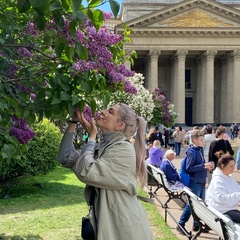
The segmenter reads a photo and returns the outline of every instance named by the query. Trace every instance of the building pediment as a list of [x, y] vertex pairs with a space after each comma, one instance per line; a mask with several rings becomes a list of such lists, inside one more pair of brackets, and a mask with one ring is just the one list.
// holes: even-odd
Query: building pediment
[[234, 28], [239, 30], [240, 26], [240, 11], [234, 8], [212, 0], [188, 0], [181, 2], [165, 8], [126, 22], [119, 25], [116, 28], [120, 30], [125, 23], [130, 29], [142, 29], [142, 30], [174, 28], [224, 28]]

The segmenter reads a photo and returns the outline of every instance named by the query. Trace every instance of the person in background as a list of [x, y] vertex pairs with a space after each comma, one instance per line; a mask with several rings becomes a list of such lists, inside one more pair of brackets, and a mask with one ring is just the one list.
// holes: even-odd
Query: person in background
[[[81, 182], [86, 183], [85, 194], [85, 200], [89, 206], [91, 197], [94, 196], [94, 202], [91, 208], [93, 212], [90, 216], [91, 223], [93, 224], [95, 235], [94, 240], [118, 239], [125, 240], [133, 239], [134, 240], [154, 240], [151, 230], [146, 212], [137, 197], [138, 189], [138, 181], [143, 188], [147, 181], [147, 171], [144, 160], [145, 156], [145, 141], [146, 121], [141, 117], [137, 117], [135, 112], [126, 104], [121, 103], [112, 106], [106, 110], [102, 110], [95, 123], [93, 117], [90, 123], [86, 120], [82, 112], [76, 111], [74, 115], [74, 120], [78, 120], [89, 135], [88, 142], [82, 147], [81, 151], [75, 150], [72, 142], [76, 124], [72, 121], [68, 126], [62, 139], [57, 159], [64, 167], [71, 168]], [[97, 130], [96, 123], [101, 131], [103, 138], [102, 142], [96, 143]], [[134, 135], [135, 141], [134, 145], [129, 142], [129, 138]]]
[[[211, 142], [212, 142], [217, 139], [216, 138], [215, 133], [214, 135], [212, 127], [210, 124], [205, 127], [204, 144], [204, 156], [205, 162], [209, 162], [209, 149]], [[209, 184], [212, 178], [212, 171], [209, 171], [207, 168], [207, 178]]]
[[[191, 135], [192, 143], [193, 145], [189, 147], [186, 153], [187, 154], [186, 159], [186, 170], [189, 174], [191, 178], [189, 187], [193, 193], [203, 200], [205, 199], [205, 193], [206, 175], [207, 177], [206, 169], [213, 170], [214, 166], [213, 164], [209, 162], [205, 163], [203, 151], [204, 141], [204, 134], [199, 131], [194, 130]], [[180, 217], [177, 228], [176, 229], [179, 233], [184, 235], [184, 231], [188, 232], [185, 228], [185, 224], [189, 219], [191, 215], [191, 210], [189, 204], [187, 204], [184, 209]], [[195, 219], [193, 225], [192, 230], [194, 231], [198, 231], [199, 227], [196, 220]], [[208, 229], [203, 229], [204, 232], [208, 232], [210, 230]]]
[[232, 123], [230, 127], [230, 132], [231, 138], [233, 141], [235, 137], [234, 130], [234, 124]]
[[179, 129], [181, 132], [182, 136], [181, 149], [182, 150], [184, 150], [185, 144], [185, 136], [186, 132], [185, 129], [183, 129], [180, 125]]
[[164, 146], [166, 150], [168, 147], [169, 134], [169, 130], [166, 128], [163, 129], [164, 141]]
[[153, 140], [159, 140], [162, 147], [164, 145], [162, 132], [160, 131], [158, 126], [155, 127], [156, 135], [156, 139]]
[[175, 145], [174, 149], [176, 153], [176, 156], [180, 156], [181, 144], [183, 139], [182, 138], [182, 132], [181, 132], [179, 127], [176, 127], [174, 133], [173, 132], [174, 141], [174, 145]]
[[149, 129], [146, 139], [146, 143], [150, 143], [148, 142], [153, 143], [153, 137], [155, 133], [155, 128], [153, 127]]
[[161, 167], [160, 166], [162, 162], [163, 156], [163, 152], [161, 148], [160, 142], [159, 140], [155, 140], [153, 143], [153, 147], [150, 149], [149, 154], [149, 162], [147, 162], [153, 165], [156, 165], [157, 167]]
[[[208, 161], [210, 162], [213, 161], [216, 168], [217, 164], [220, 154], [219, 156], [218, 152], [222, 152], [222, 154], [227, 153], [227, 152], [231, 155], [233, 156], [234, 155], [234, 151], [231, 146], [231, 145], [228, 140], [224, 140], [223, 137], [224, 137], [225, 129], [221, 126], [217, 128], [215, 135], [216, 136], [216, 140], [212, 141], [210, 144], [209, 150], [209, 154]], [[211, 180], [207, 183], [210, 184]]]
[[173, 186], [181, 187], [179, 186], [183, 187], [185, 186], [181, 183], [180, 176], [176, 168], [173, 163], [174, 158], [176, 154], [175, 153], [174, 151], [170, 149], [165, 152], [164, 158], [160, 166], [160, 169], [163, 171], [170, 186], [175, 185]]
[[150, 149], [154, 146], [153, 145], [150, 141], [148, 144], [147, 142], [146, 155], [145, 160], [146, 160], [148, 164], [149, 161], [149, 153]]
[[234, 178], [232, 174], [235, 168], [235, 161], [234, 157], [229, 154], [224, 154], [218, 161], [218, 167], [213, 171], [213, 175], [212, 180], [207, 190], [206, 195], [206, 203], [214, 208], [220, 212], [227, 215], [236, 223], [240, 223], [240, 212], [238, 209], [238, 205], [240, 201], [240, 189], [239, 185]]

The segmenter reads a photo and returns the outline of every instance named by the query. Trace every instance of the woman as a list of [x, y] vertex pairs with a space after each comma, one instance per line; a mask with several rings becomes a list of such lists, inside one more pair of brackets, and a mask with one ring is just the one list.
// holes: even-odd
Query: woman
[[[95, 123], [93, 118], [91, 123], [87, 122], [82, 113], [77, 110], [75, 114], [77, 118], [87, 132], [89, 137], [88, 141], [83, 147], [81, 152], [74, 149], [72, 142], [75, 126], [74, 122], [69, 124], [63, 137], [58, 155], [58, 161], [64, 166], [72, 169], [81, 182], [86, 183], [85, 194], [85, 198], [88, 205], [90, 205], [90, 196], [93, 188], [95, 193], [91, 222], [94, 227], [95, 235], [95, 239], [100, 240], [110, 239], [112, 240], [119, 239], [123, 240], [134, 239], [139, 240], [153, 239], [146, 213], [137, 198], [138, 178], [142, 187], [146, 184], [147, 178], [147, 174], [144, 161], [145, 153], [145, 132], [146, 124], [143, 118], [137, 117], [134, 111], [126, 105], [121, 103], [102, 111]], [[103, 142], [96, 144], [97, 124], [103, 135]], [[134, 145], [127, 140], [137, 131]]]
[[150, 149], [149, 154], [149, 162], [150, 164], [155, 165], [159, 168], [162, 162], [163, 156], [163, 152], [161, 148], [160, 142], [159, 140], [155, 140], [153, 143], [153, 147]]
[[[218, 160], [221, 155], [224, 154], [228, 153], [233, 156], [234, 154], [234, 152], [229, 142], [229, 141], [223, 139], [225, 131], [226, 130], [222, 127], [218, 127], [215, 134], [216, 138], [216, 140], [212, 141], [210, 144], [209, 150], [209, 154], [208, 161], [210, 162], [214, 162], [216, 168]], [[209, 181], [210, 184], [211, 179], [210, 175], [208, 179]]]
[[184, 187], [185, 186], [181, 183], [180, 176], [176, 168], [172, 162], [174, 160], [175, 156], [176, 155], [174, 151], [170, 149], [165, 152], [164, 158], [160, 166], [160, 169], [163, 171], [170, 186]]
[[206, 203], [214, 208], [220, 212], [229, 216], [235, 223], [240, 223], [240, 212], [237, 208], [240, 200], [240, 188], [238, 184], [232, 175], [235, 167], [235, 161], [234, 157], [228, 154], [224, 154], [218, 161], [218, 168], [214, 169], [212, 180], [207, 190], [206, 195]]

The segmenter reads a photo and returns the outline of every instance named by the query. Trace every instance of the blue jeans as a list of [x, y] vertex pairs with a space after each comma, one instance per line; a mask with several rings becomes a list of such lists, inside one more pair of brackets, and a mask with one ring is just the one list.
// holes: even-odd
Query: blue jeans
[[176, 156], [179, 156], [180, 154], [181, 146], [181, 142], [175, 142], [175, 148]]
[[[199, 197], [204, 200], [205, 198], [205, 185], [199, 184], [192, 181], [190, 183], [190, 188], [194, 194], [198, 196]], [[189, 204], [187, 204], [184, 209], [181, 215], [179, 222], [180, 225], [184, 227], [186, 222], [188, 221], [191, 215], [191, 210]], [[197, 222], [194, 219], [194, 226], [198, 226]]]

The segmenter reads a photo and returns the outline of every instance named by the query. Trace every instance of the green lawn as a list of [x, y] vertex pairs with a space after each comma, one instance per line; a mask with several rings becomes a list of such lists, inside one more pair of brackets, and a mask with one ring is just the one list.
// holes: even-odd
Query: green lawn
[[[0, 192], [0, 239], [9, 240], [41, 240], [75, 240], [80, 239], [81, 217], [87, 214], [88, 210], [83, 198], [84, 184], [81, 183], [70, 170], [60, 167], [47, 175], [34, 177], [29, 176], [16, 179], [1, 187]], [[169, 227], [165, 225], [164, 220], [159, 214], [155, 205], [143, 202], [143, 204], [148, 214], [151, 226], [154, 234], [155, 240], [165, 239], [174, 240], [178, 239], [171, 231]], [[140, 195], [148, 196], [146, 192], [139, 191]]]

